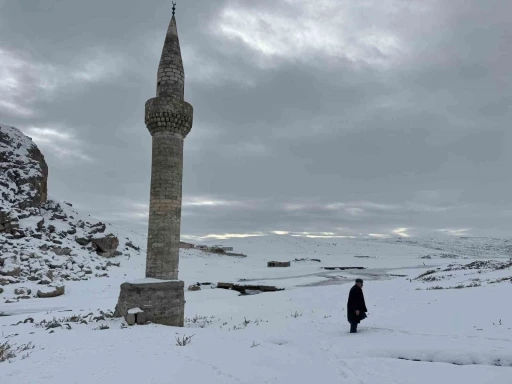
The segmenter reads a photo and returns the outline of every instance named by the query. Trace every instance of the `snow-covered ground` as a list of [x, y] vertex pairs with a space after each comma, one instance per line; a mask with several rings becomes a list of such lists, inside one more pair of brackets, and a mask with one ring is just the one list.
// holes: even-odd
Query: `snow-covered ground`
[[[12, 316], [0, 317], [1, 343], [8, 341], [18, 356], [0, 364], [1, 384], [46, 383], [253, 383], [434, 383], [512, 383], [512, 283], [512, 270], [505, 252], [482, 252], [484, 262], [473, 264], [476, 256], [446, 239], [430, 247], [421, 244], [364, 239], [315, 239], [277, 235], [206, 242], [228, 245], [249, 256], [245, 258], [215, 255], [195, 250], [181, 250], [180, 277], [187, 285], [210, 282], [199, 291], [186, 292], [186, 327], [180, 328], [152, 325], [126, 327], [123, 320], [99, 316], [101, 311], [114, 310], [122, 281], [144, 277], [144, 251], [116, 257], [121, 267], [109, 269], [109, 277], [67, 282], [65, 295], [49, 299], [34, 298], [7, 304], [0, 302], [0, 310]], [[364, 291], [370, 316], [361, 323], [359, 334], [349, 334], [345, 308], [348, 292], [355, 278], [360, 276], [365, 280]], [[243, 296], [234, 291], [213, 288], [218, 281], [273, 285], [286, 290]], [[272, 260], [293, 262], [289, 268], [267, 268], [266, 263]], [[365, 270], [326, 270], [322, 267], [362, 266]], [[189, 344], [179, 347], [176, 339], [194, 335]], [[145, 245], [145, 238], [130, 234], [130, 239], [137, 245]], [[55, 320], [62, 326], [48, 327]], [[443, 242], [450, 245], [446, 249], [438, 244]]]

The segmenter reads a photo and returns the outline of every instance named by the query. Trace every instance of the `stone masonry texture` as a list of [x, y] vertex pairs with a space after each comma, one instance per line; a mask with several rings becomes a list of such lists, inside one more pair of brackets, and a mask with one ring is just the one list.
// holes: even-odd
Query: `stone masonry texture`
[[164, 44], [158, 70], [157, 79], [157, 96], [177, 96], [183, 99], [184, 97], [184, 73], [179, 42], [175, 17], [173, 16], [169, 25]]
[[127, 317], [129, 310], [133, 308], [141, 308], [144, 312], [145, 320], [153, 323], [181, 327], [184, 325], [184, 285], [183, 281], [164, 281], [156, 283], [131, 283], [127, 282], [122, 284], [119, 299], [114, 314], [115, 317]]
[[145, 105], [145, 123], [152, 137], [152, 159], [149, 216], [146, 268], [146, 277], [161, 280], [157, 282], [122, 283], [119, 299], [115, 311], [115, 317], [127, 317], [129, 309], [138, 307], [144, 311], [145, 320], [160, 324], [183, 327], [184, 323], [184, 282], [178, 280], [179, 254], [182, 198], [183, 150], [184, 140], [192, 128], [193, 114], [193, 107], [184, 100], [184, 73], [175, 18], [173, 14], [166, 36], [157, 75], [157, 84], [156, 97], [148, 100]]
[[152, 162], [146, 273], [146, 277], [168, 280], [178, 279], [182, 194], [183, 162], [183, 149], [184, 139], [191, 130], [193, 117], [193, 111], [192, 106], [183, 100], [184, 94], [184, 73], [180, 50], [175, 17], [173, 16], [168, 29], [159, 66], [157, 78], [157, 96], [147, 101], [145, 107], [145, 123], [152, 137]]

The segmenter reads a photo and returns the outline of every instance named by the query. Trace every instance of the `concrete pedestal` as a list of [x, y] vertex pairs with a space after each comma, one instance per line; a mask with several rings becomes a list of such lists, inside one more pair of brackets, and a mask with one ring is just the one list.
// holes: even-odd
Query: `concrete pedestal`
[[114, 317], [122, 317], [126, 318], [130, 309], [139, 308], [144, 312], [145, 320], [153, 323], [180, 327], [184, 327], [184, 282], [177, 280], [161, 280], [150, 278], [122, 283], [119, 299], [114, 312]]

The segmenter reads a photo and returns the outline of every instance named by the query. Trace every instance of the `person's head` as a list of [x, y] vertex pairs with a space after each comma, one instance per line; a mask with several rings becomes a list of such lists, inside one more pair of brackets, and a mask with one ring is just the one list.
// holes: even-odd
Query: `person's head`
[[362, 288], [363, 286], [363, 280], [359, 278], [358, 277], [355, 282], [358, 287]]

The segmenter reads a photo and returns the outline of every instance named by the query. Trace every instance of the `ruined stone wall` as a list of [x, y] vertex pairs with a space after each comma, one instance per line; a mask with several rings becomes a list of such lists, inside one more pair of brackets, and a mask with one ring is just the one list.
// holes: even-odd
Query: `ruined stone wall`
[[164, 281], [162, 282], [153, 282], [143, 283], [129, 282], [121, 284], [121, 290], [118, 302], [114, 314], [117, 317], [125, 317], [130, 309], [135, 308], [139, 308], [143, 310], [145, 314], [145, 320], [159, 324], [182, 327], [184, 324], [184, 281]]

